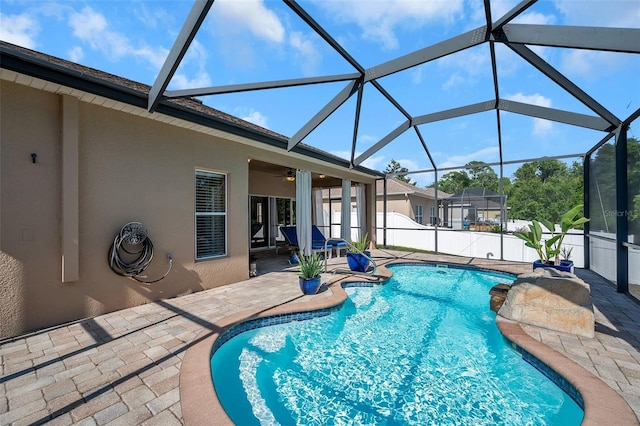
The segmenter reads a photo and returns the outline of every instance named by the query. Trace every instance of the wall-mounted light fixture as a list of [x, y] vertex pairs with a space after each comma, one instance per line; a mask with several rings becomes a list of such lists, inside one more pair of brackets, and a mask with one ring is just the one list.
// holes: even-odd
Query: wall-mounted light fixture
[[36, 163], [37, 155], [36, 153], [31, 153], [32, 164], [33, 163], [35, 164]]
[[326, 176], [323, 174], [321, 174], [318, 176], [320, 179], [324, 179]]

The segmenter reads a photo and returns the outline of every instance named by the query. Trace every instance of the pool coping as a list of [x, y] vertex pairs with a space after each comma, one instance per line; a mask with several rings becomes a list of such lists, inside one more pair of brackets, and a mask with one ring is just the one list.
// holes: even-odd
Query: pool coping
[[[361, 276], [350, 276], [338, 278], [334, 281], [327, 284], [327, 289], [332, 294], [324, 297], [306, 296], [302, 299], [265, 309], [255, 309], [242, 311], [223, 318], [215, 323], [213, 329], [204, 330], [197, 335], [184, 357], [180, 373], [179, 385], [181, 405], [184, 424], [188, 426], [208, 425], [213, 423], [221, 425], [234, 425], [219, 401], [210, 374], [210, 360], [216, 340], [232, 328], [248, 322], [273, 317], [331, 309], [341, 305], [347, 298], [344, 284], [369, 282], [378, 284], [386, 281], [392, 276], [392, 272], [384, 266], [378, 266], [378, 275], [374, 280]], [[496, 323], [503, 336], [515, 346], [517, 351], [520, 348], [537, 359], [565, 380], [578, 391], [584, 403], [584, 417], [581, 425], [615, 424], [620, 425], [640, 425], [629, 404], [616, 392], [598, 377], [554, 349], [534, 339], [523, 330], [519, 323], [497, 316]], [[447, 262], [393, 261], [387, 265], [416, 264], [447, 264]], [[501, 273], [509, 273], [499, 269], [469, 267], [469, 268]], [[450, 264], [455, 267], [468, 268], [464, 265]]]

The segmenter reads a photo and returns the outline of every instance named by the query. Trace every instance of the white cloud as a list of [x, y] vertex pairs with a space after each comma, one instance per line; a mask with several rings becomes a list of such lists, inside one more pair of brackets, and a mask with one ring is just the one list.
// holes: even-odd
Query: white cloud
[[280, 59], [291, 57], [296, 66], [300, 68], [305, 75], [314, 75], [322, 60], [320, 52], [314, 42], [314, 36], [311, 31], [307, 34], [297, 31], [288, 32], [277, 13], [269, 8], [269, 3], [263, 0], [219, 0], [214, 3], [209, 16], [209, 28], [218, 43], [218, 55], [223, 56], [226, 65], [244, 69], [260, 66], [265, 66], [268, 57]]
[[397, 48], [399, 44], [395, 31], [399, 28], [405, 26], [420, 26], [430, 23], [451, 23], [463, 11], [463, 0], [437, 1], [389, 0], [385, 1], [373, 1], [364, 3], [356, 1], [346, 2], [323, 1], [315, 2], [319, 6], [326, 10], [335, 21], [353, 23], [361, 27], [361, 38], [380, 43], [384, 48], [389, 50]]
[[599, 65], [593, 63], [598, 52], [581, 50], [573, 50], [564, 54], [562, 58], [562, 68], [576, 74], [586, 76], [592, 75], [594, 71], [594, 65], [599, 68]]
[[268, 128], [268, 118], [264, 115], [258, 111], [252, 110], [249, 113], [239, 117], [244, 120], [265, 128]]
[[190, 78], [186, 74], [177, 72], [175, 73], [171, 81], [171, 89], [179, 90], [186, 89], [200, 88], [207, 87], [211, 86], [211, 80], [209, 76], [206, 72], [201, 72]]
[[551, 107], [552, 103], [550, 99], [543, 96], [537, 93], [532, 95], [526, 95], [521, 92], [520, 93], [505, 96], [505, 99], [513, 100], [519, 102], [527, 103], [539, 106]]
[[423, 82], [424, 67], [421, 64], [420, 66], [414, 67], [411, 71], [411, 79], [412, 83], [417, 85]]
[[498, 68], [498, 74], [501, 78], [508, 76], [517, 75], [520, 68], [524, 63], [517, 54], [508, 47], [500, 43], [496, 43], [495, 46], [497, 66]]
[[[499, 152], [498, 146], [490, 146], [474, 152], [471, 152], [459, 155], [445, 156], [444, 160], [441, 164], [437, 164], [439, 168], [458, 167], [463, 166], [472, 161], [483, 161], [488, 163], [496, 161], [496, 157]], [[438, 156], [442, 156], [441, 152]]]
[[464, 77], [459, 74], [461, 73], [456, 72], [452, 73], [451, 72], [449, 79], [445, 82], [443, 83], [442, 88], [446, 90], [453, 88], [454, 88], [459, 85], [464, 83], [465, 79]]
[[161, 7], [154, 7], [163, 3], [157, 2], [141, 2], [133, 5], [135, 6], [132, 13], [136, 16], [141, 24], [148, 28], [169, 28], [175, 25], [176, 21], [176, 17], [167, 12], [167, 10]]
[[562, 57], [561, 68], [565, 75], [580, 76], [592, 80], [597, 78], [614, 74], [628, 62], [629, 57], [620, 55], [613, 52], [609, 52], [582, 50], [570, 50], [563, 53]]
[[555, 23], [556, 18], [552, 15], [546, 15], [536, 12], [528, 12], [520, 15], [513, 20], [514, 23], [526, 24], [535, 25], [551, 25]]
[[369, 143], [378, 142], [379, 140], [379, 138], [375, 136], [366, 134], [359, 133], [357, 138], [358, 142]]
[[69, 24], [73, 30], [73, 34], [80, 39], [97, 45], [102, 42], [100, 35], [106, 35], [111, 37], [110, 33], [104, 34], [107, 27], [106, 18], [101, 14], [94, 11], [89, 7], [85, 7], [81, 13], [73, 12], [69, 19]]
[[[171, 88], [180, 89], [197, 88], [208, 87], [212, 85], [211, 78], [206, 70], [208, 53], [202, 44], [195, 40], [193, 40], [178, 69], [171, 81]], [[194, 74], [190, 79], [188, 76], [189, 73]], [[197, 69], [194, 71], [189, 71], [193, 68]]]
[[295, 51], [296, 63], [300, 65], [306, 75], [312, 75], [321, 61], [321, 55], [314, 45], [311, 39], [300, 32], [292, 32], [289, 36], [289, 42]]
[[387, 163], [385, 163], [385, 157], [383, 156], [378, 157], [372, 156], [365, 160], [361, 165], [364, 167], [374, 170], [378, 170], [383, 171], [386, 167]]
[[[552, 100], [539, 94], [527, 95], [520, 92], [512, 95], [505, 95], [504, 98], [524, 103], [545, 107], [552, 107]], [[553, 122], [544, 119], [534, 118], [534, 126], [533, 130], [535, 135], [543, 136], [549, 133], [553, 128]]]
[[395, 159], [401, 166], [402, 167], [406, 168], [410, 171], [414, 171], [419, 169], [420, 167], [418, 163], [414, 160], [412, 159], [408, 159], [404, 158], [406, 159]]
[[[491, 0], [491, 15], [494, 22], [501, 18], [513, 8], [518, 2], [515, 0]], [[484, 20], [484, 8], [480, 6], [483, 22]], [[482, 5], [483, 2], [474, 2], [478, 5]]]
[[69, 18], [68, 22], [72, 29], [74, 35], [82, 41], [89, 44], [91, 48], [100, 52], [113, 60], [118, 60], [129, 56], [146, 61], [156, 69], [161, 67], [168, 53], [167, 49], [161, 48], [153, 48], [144, 44], [138, 47], [134, 47], [126, 36], [111, 29], [104, 15], [100, 14], [89, 7], [85, 7], [81, 12], [72, 12]]
[[489, 66], [490, 58], [487, 51], [483, 46], [469, 49], [441, 58], [437, 63], [442, 70], [449, 75], [448, 80], [443, 83], [442, 88], [447, 89], [463, 84], [471, 85], [475, 83], [479, 75], [485, 73]]
[[564, 0], [556, 0], [554, 3], [556, 8], [563, 15], [564, 23], [568, 25], [608, 27], [636, 28], [640, 28], [640, 2], [632, 0], [628, 1], [586, 1]]
[[247, 31], [260, 38], [271, 42], [278, 43], [284, 42], [285, 36], [285, 30], [277, 15], [271, 10], [266, 7], [263, 0], [246, 0], [242, 1], [230, 0], [218, 0], [214, 5], [212, 12], [218, 18], [216, 22], [225, 23], [225, 28], [236, 33]]
[[70, 49], [69, 48], [68, 55], [69, 59], [74, 62], [79, 62], [83, 59], [84, 55], [83, 49], [79, 46], [75, 46]]
[[27, 14], [15, 15], [4, 15], [0, 14], [0, 39], [13, 44], [32, 49], [36, 46], [35, 38], [39, 30], [39, 26], [35, 19]]

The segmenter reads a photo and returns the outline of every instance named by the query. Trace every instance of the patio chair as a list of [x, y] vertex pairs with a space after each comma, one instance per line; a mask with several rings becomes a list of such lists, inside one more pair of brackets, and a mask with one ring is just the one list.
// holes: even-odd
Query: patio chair
[[[335, 239], [329, 238], [328, 240], [329, 242], [328, 247], [335, 248], [337, 257], [340, 257], [340, 250], [342, 249], [347, 250], [347, 243], [339, 239]], [[312, 242], [320, 242], [324, 246], [325, 241], [327, 241], [326, 237], [322, 233], [316, 225], [312, 225]]]
[[[296, 226], [280, 226], [280, 230], [287, 241], [290, 247], [298, 249], [299, 245], [297, 237]], [[323, 251], [325, 247], [325, 242], [326, 240], [318, 228], [317, 232], [320, 234], [321, 238], [317, 239], [312, 227], [312, 243], [311, 247], [312, 251]], [[327, 248], [331, 250], [335, 246], [331, 243], [327, 243]]]

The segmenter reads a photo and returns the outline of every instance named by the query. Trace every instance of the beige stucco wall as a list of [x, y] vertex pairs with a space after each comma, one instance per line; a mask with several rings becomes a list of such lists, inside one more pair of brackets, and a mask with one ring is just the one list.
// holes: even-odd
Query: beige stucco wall
[[[302, 169], [362, 180], [362, 175], [283, 152], [228, 140], [85, 102], [78, 102], [76, 122], [78, 127], [78, 245], [79, 280], [62, 283], [63, 243], [69, 242], [62, 228], [65, 219], [73, 224], [67, 204], [63, 207], [62, 138], [62, 95], [0, 80], [0, 295], [0, 339], [36, 329], [248, 279], [248, 193], [295, 197], [295, 185], [283, 185], [280, 178], [256, 172], [249, 173], [248, 159], [255, 158]], [[194, 231], [194, 169], [227, 173], [228, 257], [195, 262]], [[147, 272], [150, 279], [160, 277], [168, 267], [167, 252], [174, 255], [173, 270], [165, 280], [147, 286], [113, 273], [107, 263], [108, 249], [122, 226], [131, 221], [141, 221], [147, 228], [155, 250], [155, 257]], [[31, 152], [37, 153], [37, 163], [31, 163]], [[169, 310], [172, 302], [166, 299], [163, 303]]]
[[[431, 208], [435, 206], [435, 201], [426, 198], [413, 195], [407, 195], [407, 196], [396, 194], [392, 194], [388, 196], [387, 203], [387, 211], [399, 213], [409, 217], [415, 221], [415, 205], [422, 205], [423, 209], [423, 219], [422, 224], [426, 225], [430, 223]], [[376, 204], [378, 212], [382, 212], [384, 208], [382, 198], [379, 196]]]
[[[390, 194], [387, 199], [387, 212], [396, 212], [407, 216], [413, 218], [413, 213], [411, 210], [411, 205], [408, 197], [403, 195]], [[378, 197], [376, 204], [378, 212], [382, 212], [383, 210], [384, 204], [382, 200], [382, 197]]]
[[[61, 96], [2, 81], [1, 92], [1, 230], [0, 283], [3, 301], [0, 305], [0, 338], [31, 330], [151, 301], [239, 281], [248, 278], [247, 215], [248, 168], [246, 149], [212, 137], [85, 103], [79, 103], [79, 241], [80, 257], [79, 280], [63, 284], [61, 277]], [[194, 262], [194, 172], [196, 168], [228, 173], [228, 243], [228, 257]], [[157, 284], [145, 285], [114, 274], [107, 265], [107, 251], [120, 227], [131, 220], [145, 223], [155, 249], [155, 257], [148, 271], [149, 279], [161, 276], [168, 266], [167, 253], [174, 253], [174, 266], [170, 276]], [[37, 163], [33, 164], [30, 157], [31, 152], [37, 153]]]
[[296, 187], [295, 182], [291, 182], [283, 181], [283, 179], [271, 173], [256, 171], [251, 171], [249, 179], [249, 192], [251, 195], [268, 196], [274, 196], [286, 198], [295, 198], [296, 194]]

